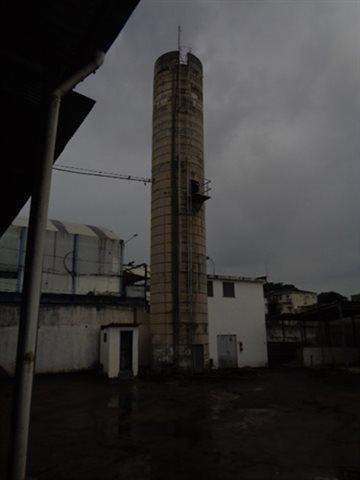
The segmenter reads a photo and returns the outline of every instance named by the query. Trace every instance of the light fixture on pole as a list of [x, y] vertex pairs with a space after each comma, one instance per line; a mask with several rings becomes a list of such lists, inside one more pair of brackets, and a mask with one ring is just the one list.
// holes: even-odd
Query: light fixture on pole
[[125, 245], [131, 241], [133, 239], [139, 236], [138, 235], [136, 232], [135, 234], [131, 235], [125, 242], [124, 240], [124, 245]]

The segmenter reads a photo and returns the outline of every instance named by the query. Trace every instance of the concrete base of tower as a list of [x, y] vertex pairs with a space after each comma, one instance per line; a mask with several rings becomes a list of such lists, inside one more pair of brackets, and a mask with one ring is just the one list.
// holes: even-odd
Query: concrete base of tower
[[191, 373], [196, 372], [201, 372], [209, 368], [209, 351], [208, 344], [200, 343], [195, 342], [189, 346], [189, 344], [179, 345], [176, 353], [174, 355], [174, 345], [154, 343], [152, 345], [152, 356], [151, 369], [156, 372], [163, 372], [170, 373], [174, 371], [179, 371]]

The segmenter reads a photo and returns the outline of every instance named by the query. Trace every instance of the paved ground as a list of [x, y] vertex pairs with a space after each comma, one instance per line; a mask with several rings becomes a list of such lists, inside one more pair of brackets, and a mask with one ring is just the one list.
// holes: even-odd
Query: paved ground
[[[257, 370], [194, 378], [148, 379], [110, 383], [91, 374], [75, 374], [37, 377], [34, 401], [30, 468], [32, 477], [36, 479], [98, 480], [117, 479], [127, 480], [242, 479], [281, 480], [334, 479], [349, 480], [360, 479], [360, 374], [285, 370]], [[0, 393], [0, 433], [3, 437], [0, 441], [3, 447], [11, 388], [9, 381], [2, 381]]]

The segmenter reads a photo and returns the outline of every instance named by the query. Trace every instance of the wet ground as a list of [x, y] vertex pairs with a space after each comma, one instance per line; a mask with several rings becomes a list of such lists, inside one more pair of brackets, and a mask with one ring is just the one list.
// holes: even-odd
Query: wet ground
[[[120, 479], [124, 480], [161, 479], [168, 480], [200, 479], [285, 480], [330, 479], [349, 480], [360, 479], [360, 375], [337, 371], [284, 370], [253, 370], [209, 376], [125, 380], [113, 384], [92, 374], [74, 374], [37, 377], [36, 381], [32, 419], [30, 472], [33, 479]], [[6, 437], [6, 421], [10, 401], [11, 385], [8, 381], [1, 381], [0, 400], [1, 445]]]

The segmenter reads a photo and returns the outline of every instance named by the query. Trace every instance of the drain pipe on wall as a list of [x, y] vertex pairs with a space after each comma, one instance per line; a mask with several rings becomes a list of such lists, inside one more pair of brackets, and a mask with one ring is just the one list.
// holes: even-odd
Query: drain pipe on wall
[[9, 458], [9, 480], [25, 480], [26, 474], [30, 416], [37, 340], [39, 307], [41, 292], [42, 268], [50, 191], [60, 106], [62, 97], [88, 76], [99, 68], [103, 62], [105, 54], [99, 51], [95, 55], [93, 60], [49, 93], [43, 150], [39, 165], [39, 171], [36, 177], [31, 202], [25, 265], [23, 290], [19, 326], [16, 367], [12, 425]]

